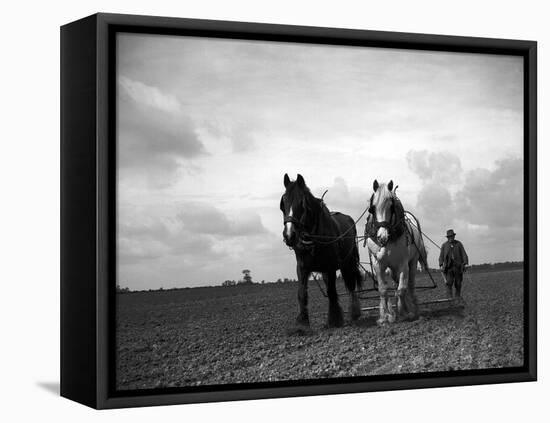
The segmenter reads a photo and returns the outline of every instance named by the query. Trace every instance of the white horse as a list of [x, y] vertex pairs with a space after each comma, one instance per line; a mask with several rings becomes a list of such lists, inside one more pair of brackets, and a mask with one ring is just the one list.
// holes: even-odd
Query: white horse
[[370, 200], [369, 216], [365, 231], [368, 248], [374, 257], [373, 264], [377, 279], [380, 298], [380, 316], [377, 323], [382, 324], [386, 321], [390, 323], [395, 322], [395, 316], [388, 291], [388, 284], [386, 280], [386, 270], [390, 269], [392, 278], [398, 286], [396, 292], [398, 315], [408, 319], [415, 319], [418, 315], [418, 309], [415, 294], [415, 278], [418, 262], [425, 270], [427, 262], [427, 254], [418, 221], [413, 225], [405, 216], [405, 212], [393, 189], [393, 180], [387, 184], [379, 184], [376, 179], [373, 184], [373, 193]]

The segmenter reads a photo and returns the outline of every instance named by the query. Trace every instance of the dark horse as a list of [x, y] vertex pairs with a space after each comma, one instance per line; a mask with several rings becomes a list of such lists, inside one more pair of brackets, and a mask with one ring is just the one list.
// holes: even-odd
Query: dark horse
[[308, 301], [308, 289], [307, 284], [311, 272], [321, 272], [326, 283], [329, 302], [328, 327], [337, 327], [343, 325], [343, 312], [339, 304], [336, 286], [336, 275], [337, 269], [341, 271], [347, 289], [350, 295], [350, 309], [351, 319], [355, 320], [360, 317], [361, 311], [358, 296], [356, 290], [362, 282], [362, 276], [359, 267], [359, 255], [356, 240], [356, 232], [355, 223], [351, 217], [337, 212], [331, 213], [325, 205], [322, 199], [315, 198], [311, 193], [302, 176], [298, 175], [296, 181], [291, 181], [286, 173], [284, 179], [284, 185], [286, 190], [281, 199], [280, 208], [284, 216], [284, 226], [283, 237], [286, 244], [294, 250], [297, 263], [297, 274], [299, 282], [298, 297], [300, 311], [296, 321], [298, 325], [309, 326]]

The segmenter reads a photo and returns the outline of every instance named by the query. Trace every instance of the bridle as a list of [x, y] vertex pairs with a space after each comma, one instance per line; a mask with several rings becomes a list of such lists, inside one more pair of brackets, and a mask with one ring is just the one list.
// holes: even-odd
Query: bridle
[[[303, 228], [304, 225], [303, 224], [301, 220], [289, 215], [285, 215], [283, 221], [284, 224], [291, 223], [295, 224], [298, 228]], [[302, 218], [304, 217], [303, 215]]]
[[[294, 247], [288, 247], [291, 249], [309, 250], [311, 254], [314, 254], [316, 246], [320, 247], [327, 247], [331, 245], [339, 244], [345, 238], [347, 234], [356, 224], [352, 225], [345, 231], [338, 235], [320, 235], [317, 233], [320, 228], [322, 218], [320, 215], [324, 213], [324, 210], [328, 211], [325, 206], [324, 197], [327, 191], [325, 191], [320, 199], [312, 196], [313, 201], [319, 201], [318, 209], [319, 216], [310, 214], [317, 212], [305, 202], [303, 205], [304, 211], [299, 219], [294, 216], [285, 213], [282, 224], [291, 223], [295, 224], [295, 229], [297, 242]], [[311, 216], [313, 220], [310, 226], [306, 225], [306, 220]], [[366, 209], [361, 216], [362, 217], [367, 211]]]
[[365, 237], [371, 237], [376, 243], [377, 237], [377, 233], [380, 228], [385, 228], [389, 233], [388, 241], [394, 241], [402, 235], [404, 231], [404, 226], [403, 224], [405, 220], [404, 213], [397, 214], [396, 197], [392, 193], [391, 197], [390, 216], [388, 221], [378, 221], [376, 215], [376, 207], [373, 203], [374, 197], [374, 192], [370, 199], [370, 205], [368, 210], [370, 215], [365, 226]]
[[[304, 203], [303, 205], [304, 211], [299, 219], [294, 216], [285, 213], [283, 220], [283, 224], [291, 223], [295, 225], [295, 229], [297, 241], [296, 245], [298, 248], [311, 247], [313, 243], [313, 241], [307, 239], [310, 235], [306, 227], [307, 212], [308, 208]], [[292, 249], [295, 247], [289, 247]]]

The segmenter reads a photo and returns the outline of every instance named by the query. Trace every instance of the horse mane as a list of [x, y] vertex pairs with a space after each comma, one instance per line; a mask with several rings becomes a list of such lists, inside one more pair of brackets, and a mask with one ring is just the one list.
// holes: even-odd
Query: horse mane
[[286, 193], [288, 195], [288, 199], [293, 203], [297, 200], [299, 196], [304, 198], [306, 204], [310, 206], [314, 204], [318, 205], [323, 201], [317, 198], [312, 194], [310, 189], [305, 185], [301, 188], [296, 182], [292, 182], [290, 186], [287, 188]]
[[371, 205], [373, 205], [375, 197], [377, 196], [378, 200], [378, 202], [380, 202], [380, 198], [387, 199], [385, 198], [397, 200], [399, 201], [394, 191], [390, 191], [387, 187], [387, 183], [381, 183], [378, 188], [377, 191], [372, 194], [371, 199]]
[[294, 181], [290, 183], [290, 184], [286, 189], [286, 193], [289, 199], [293, 202], [295, 201], [299, 194], [304, 194], [302, 195], [306, 198], [306, 202], [311, 197], [315, 198], [307, 185], [300, 187], [296, 181]]

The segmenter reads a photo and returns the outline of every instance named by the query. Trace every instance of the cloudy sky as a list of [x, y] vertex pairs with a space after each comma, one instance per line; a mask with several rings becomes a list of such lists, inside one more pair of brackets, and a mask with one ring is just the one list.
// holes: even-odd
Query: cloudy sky
[[[278, 208], [286, 171], [294, 179], [300, 172], [315, 195], [319, 196], [328, 189], [325, 199], [328, 207], [358, 218], [366, 206], [375, 178], [381, 181], [393, 180], [406, 209], [415, 213], [429, 236], [441, 244], [447, 228], [454, 228], [469, 253], [471, 263], [521, 260], [523, 255], [523, 66], [520, 57], [317, 45], [129, 34], [118, 35], [117, 103], [118, 189], [118, 284], [134, 289], [221, 284], [225, 279], [239, 280], [243, 268], [251, 269], [254, 281], [295, 278], [295, 255], [282, 243], [282, 215]], [[437, 262], [438, 250], [431, 246], [428, 259], [433, 266]], [[365, 249], [359, 249], [363, 261], [369, 258]], [[362, 234], [364, 221], [357, 226]]]

